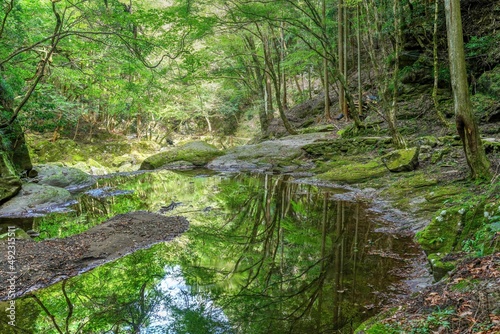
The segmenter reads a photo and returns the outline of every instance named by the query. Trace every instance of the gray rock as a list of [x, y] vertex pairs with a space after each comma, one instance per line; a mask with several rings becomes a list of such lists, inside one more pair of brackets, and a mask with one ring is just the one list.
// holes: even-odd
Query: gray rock
[[62, 188], [45, 185], [40, 185], [32, 183], [23, 184], [21, 191], [13, 198], [0, 207], [0, 217], [28, 217], [39, 216], [49, 212], [57, 210], [73, 203], [72, 196], [68, 190]]
[[92, 176], [84, 172], [77, 168], [52, 165], [37, 165], [34, 169], [38, 174], [38, 183], [42, 185], [46, 185], [63, 188], [70, 190], [85, 188], [93, 184], [95, 180]]

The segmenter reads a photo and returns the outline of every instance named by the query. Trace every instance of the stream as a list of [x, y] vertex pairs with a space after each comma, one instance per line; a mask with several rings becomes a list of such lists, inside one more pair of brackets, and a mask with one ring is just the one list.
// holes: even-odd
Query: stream
[[[41, 234], [35, 240], [65, 237], [82, 232], [120, 213], [143, 210], [187, 217], [190, 223], [189, 231], [172, 241], [160, 243], [23, 297], [17, 300], [17, 326], [31, 333], [316, 333], [351, 333], [360, 323], [379, 312], [384, 305], [396, 303], [400, 297], [417, 290], [428, 282], [423, 251], [412, 241], [412, 235], [397, 231], [380, 210], [371, 206], [371, 202], [344, 189], [302, 183], [289, 175], [247, 174], [219, 174], [208, 171], [186, 172], [156, 171], [150, 173], [119, 175], [100, 179], [92, 189], [78, 195], [78, 203], [72, 206], [70, 211], [53, 213], [43, 217], [26, 218], [16, 223], [24, 228], [32, 228]], [[6, 317], [3, 311], [0, 315], [0, 333], [17, 333], [3, 323]]]

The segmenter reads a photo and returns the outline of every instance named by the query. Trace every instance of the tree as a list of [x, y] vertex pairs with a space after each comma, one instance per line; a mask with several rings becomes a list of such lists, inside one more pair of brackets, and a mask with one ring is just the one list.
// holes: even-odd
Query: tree
[[478, 126], [472, 112], [472, 105], [469, 93], [466, 68], [461, 17], [460, 4], [460, 0], [445, 0], [445, 9], [450, 71], [451, 81], [453, 93], [454, 107], [457, 130], [461, 138], [467, 162], [471, 172], [471, 177], [474, 179], [482, 178], [487, 179], [491, 177], [490, 170], [490, 164], [486, 156], [480, 137]]

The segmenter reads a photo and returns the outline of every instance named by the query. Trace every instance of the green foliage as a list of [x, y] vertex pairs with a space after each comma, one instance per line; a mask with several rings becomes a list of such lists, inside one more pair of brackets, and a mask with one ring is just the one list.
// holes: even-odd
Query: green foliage
[[494, 37], [490, 35], [478, 37], [476, 36], [472, 36], [469, 42], [465, 44], [466, 55], [469, 57], [474, 57], [484, 55], [488, 52], [493, 45], [494, 41]]

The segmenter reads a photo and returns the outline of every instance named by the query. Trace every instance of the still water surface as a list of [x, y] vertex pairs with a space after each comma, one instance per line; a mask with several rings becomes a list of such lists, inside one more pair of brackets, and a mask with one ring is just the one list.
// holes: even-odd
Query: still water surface
[[[81, 232], [116, 214], [139, 210], [146, 210], [171, 215], [185, 215], [190, 221], [190, 230], [172, 242], [159, 244], [34, 293], [17, 301], [18, 326], [31, 333], [329, 333], [349, 333], [364, 320], [378, 311], [381, 305], [407, 292], [407, 274], [421, 257], [421, 251], [413, 242], [411, 236], [388, 232], [391, 226], [367, 202], [352, 196], [343, 196], [344, 190], [297, 183], [291, 176], [275, 175], [193, 175], [161, 171], [147, 174], [119, 176], [100, 180], [93, 190], [82, 195], [73, 212], [33, 219], [34, 228], [40, 232], [40, 239], [62, 237]], [[0, 326], [0, 332], [9, 333], [10, 328]]]

